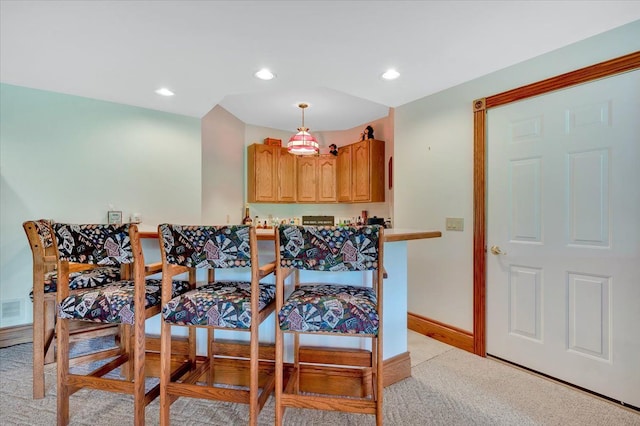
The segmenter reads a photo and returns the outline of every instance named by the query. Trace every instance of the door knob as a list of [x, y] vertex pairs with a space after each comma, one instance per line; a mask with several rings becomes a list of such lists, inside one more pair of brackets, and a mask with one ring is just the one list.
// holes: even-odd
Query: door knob
[[499, 255], [501, 254], [506, 255], [507, 253], [502, 251], [499, 246], [494, 245], [492, 246], [491, 246], [490, 250], [493, 255]]

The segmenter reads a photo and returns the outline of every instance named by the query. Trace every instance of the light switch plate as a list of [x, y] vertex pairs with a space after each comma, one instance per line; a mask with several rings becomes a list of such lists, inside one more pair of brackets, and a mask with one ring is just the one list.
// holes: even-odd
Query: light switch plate
[[463, 231], [464, 229], [464, 219], [462, 218], [446, 218], [446, 230], [451, 231]]

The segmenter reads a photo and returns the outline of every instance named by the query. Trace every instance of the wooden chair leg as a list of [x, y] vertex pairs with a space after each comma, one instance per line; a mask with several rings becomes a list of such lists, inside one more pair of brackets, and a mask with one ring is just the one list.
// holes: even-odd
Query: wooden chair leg
[[33, 399], [40, 399], [44, 398], [45, 392], [44, 374], [45, 352], [45, 323], [44, 294], [40, 292], [34, 291], [33, 300], [33, 374], [32, 382], [33, 384]]
[[145, 323], [143, 319], [130, 326], [132, 332], [134, 359], [129, 362], [133, 369], [134, 388], [133, 392], [134, 402], [134, 426], [144, 426], [145, 422], [145, 409], [146, 405], [145, 390], [145, 367], [144, 367], [146, 351], [145, 344]]
[[294, 377], [295, 382], [293, 388], [295, 393], [298, 394], [300, 391], [299, 381], [300, 377], [299, 348], [300, 349], [299, 337], [299, 333], [293, 333], [294, 337], [294, 370], [296, 373]]
[[69, 402], [70, 392], [68, 384], [67, 386], [69, 371], [69, 327], [68, 320], [62, 319], [58, 319], [57, 324], [57, 422], [58, 426], [64, 426], [69, 424]]
[[[284, 355], [283, 334], [280, 330], [276, 330], [276, 339], [275, 356], [276, 366], [275, 364], [276, 372], [275, 395], [275, 426], [281, 426], [283, 422], [284, 411], [282, 404], [283, 379]], [[276, 328], [277, 326], [278, 319], [276, 313]]]
[[375, 349], [374, 353], [376, 362], [375, 365], [376, 381], [372, 384], [376, 390], [375, 394], [376, 400], [376, 426], [382, 426], [384, 417], [383, 410], [383, 392], [384, 384], [382, 379], [383, 375], [383, 355], [380, 349], [380, 342], [378, 337], [374, 337], [372, 344]]
[[[258, 328], [257, 321], [252, 321], [251, 327], [250, 350], [250, 371], [249, 396], [250, 394], [249, 408], [250, 412], [249, 421], [250, 426], [257, 426], [257, 421], [259, 413], [259, 406], [258, 402], [259, 390], [258, 376], [259, 372], [259, 355]], [[264, 390], [266, 393], [266, 388]]]
[[188, 332], [189, 361], [195, 366], [197, 355], [197, 343], [196, 336], [197, 331], [195, 327], [189, 327]]
[[45, 341], [44, 350], [44, 364], [46, 365], [55, 362], [55, 322], [56, 317], [55, 306], [55, 301], [45, 299], [44, 306], [44, 331]]
[[133, 379], [134, 369], [134, 362], [135, 351], [133, 347], [133, 327], [128, 324], [122, 324], [121, 327], [121, 350], [128, 355], [128, 361], [122, 368], [122, 375], [124, 379], [129, 381]]
[[208, 352], [207, 354], [209, 365], [208, 373], [207, 378], [207, 382], [208, 386], [213, 386], [215, 382], [215, 346], [214, 348], [215, 342], [214, 340], [215, 336], [215, 332], [213, 328], [208, 328], [207, 331]]
[[172, 402], [172, 397], [167, 392], [167, 387], [170, 381], [171, 369], [171, 326], [163, 321], [161, 321], [161, 331], [160, 370], [160, 426], [168, 426], [170, 423], [170, 406]]

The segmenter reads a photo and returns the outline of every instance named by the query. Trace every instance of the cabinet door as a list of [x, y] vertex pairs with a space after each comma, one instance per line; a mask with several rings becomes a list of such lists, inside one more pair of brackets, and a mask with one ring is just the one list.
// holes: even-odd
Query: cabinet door
[[283, 202], [296, 202], [296, 155], [290, 154], [286, 148], [281, 148], [279, 153], [278, 162], [278, 201]]
[[369, 187], [370, 194], [369, 202], [381, 202], [385, 201], [385, 169], [385, 146], [383, 141], [375, 140], [369, 140], [369, 160], [370, 178]]
[[352, 177], [351, 164], [352, 149], [351, 145], [349, 145], [338, 148], [338, 154], [336, 158], [337, 165], [336, 166], [337, 192], [337, 200], [340, 202], [348, 202], [352, 200], [352, 185], [351, 181]]
[[337, 202], [336, 185], [336, 157], [332, 155], [324, 155], [317, 158], [317, 202]]
[[296, 159], [297, 167], [297, 202], [316, 202], [317, 199], [316, 194], [317, 190], [316, 177], [316, 157], [307, 157], [301, 156]]
[[369, 141], [365, 140], [352, 145], [352, 201], [369, 201], [371, 197], [370, 188], [370, 156]]
[[277, 201], [277, 158], [279, 147], [257, 144], [253, 144], [248, 149], [248, 168], [249, 172], [248, 187], [248, 197], [250, 202], [273, 202]]

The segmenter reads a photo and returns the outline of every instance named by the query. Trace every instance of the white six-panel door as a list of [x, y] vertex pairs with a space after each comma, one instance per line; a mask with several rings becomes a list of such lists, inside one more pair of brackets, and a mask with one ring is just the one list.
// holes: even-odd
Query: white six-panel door
[[635, 71], [492, 109], [488, 112], [487, 235], [487, 353], [513, 362], [640, 408], [640, 71]]

